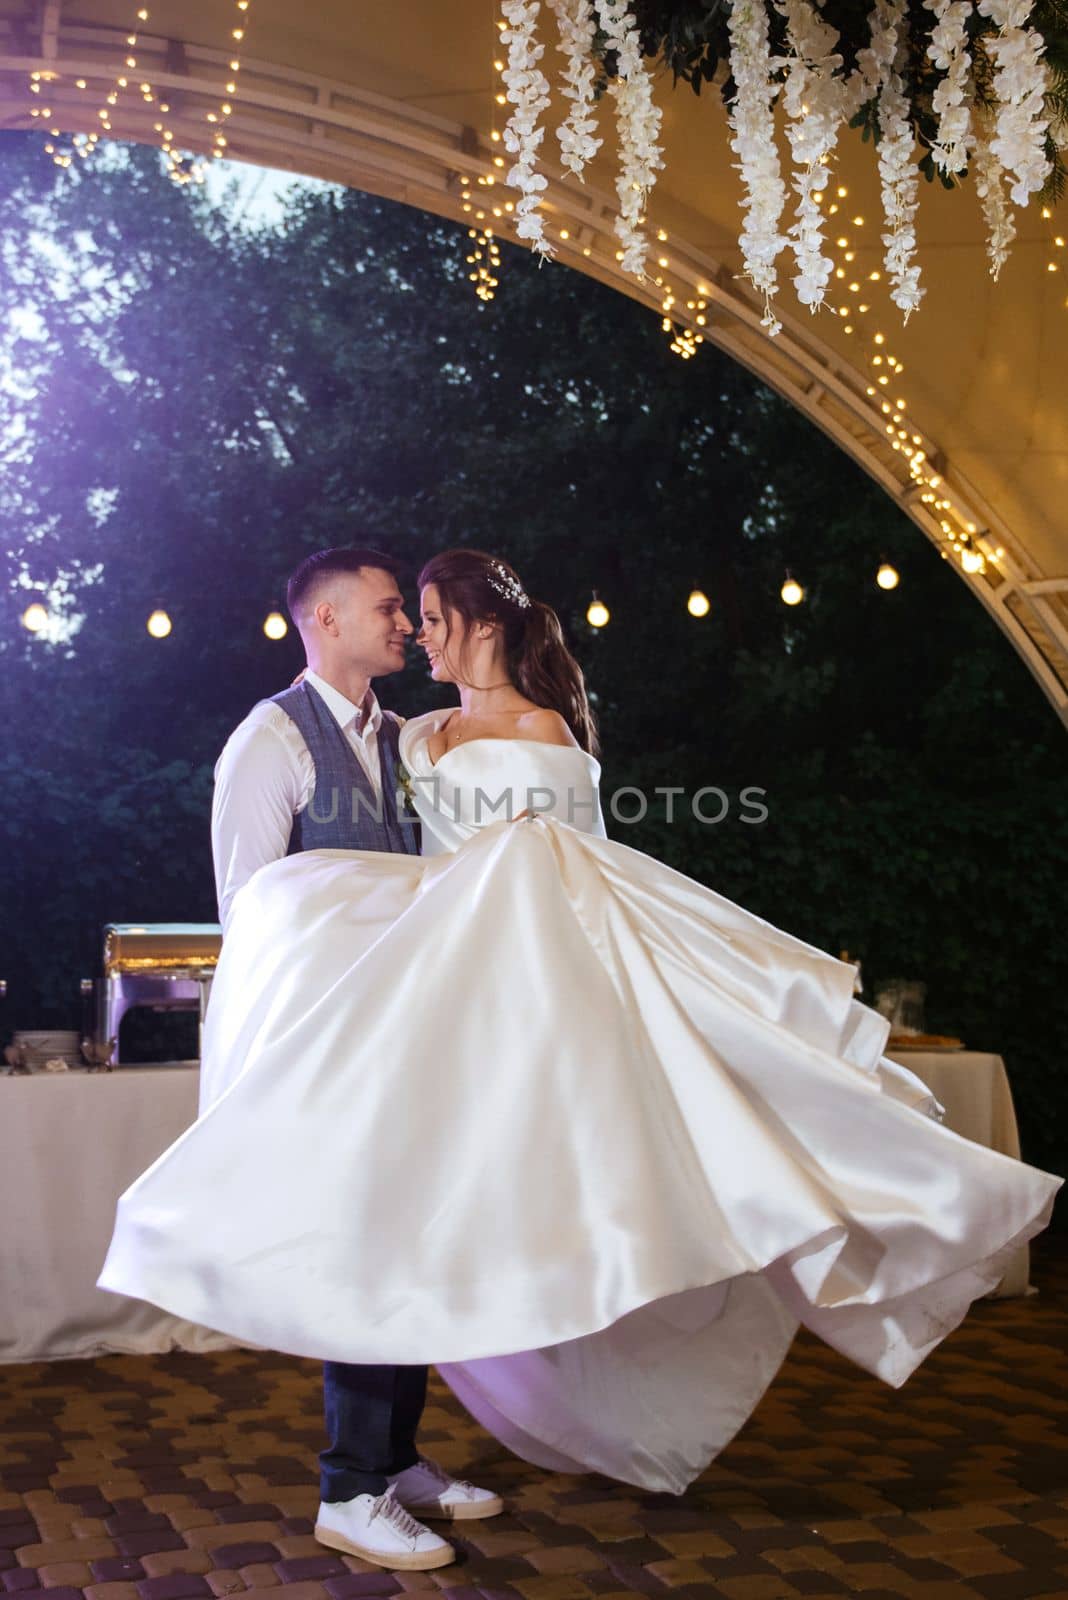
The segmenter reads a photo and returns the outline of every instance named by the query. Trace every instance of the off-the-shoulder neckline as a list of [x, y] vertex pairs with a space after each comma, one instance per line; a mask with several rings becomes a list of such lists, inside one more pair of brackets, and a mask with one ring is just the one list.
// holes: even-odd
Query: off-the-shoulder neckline
[[[427, 761], [431, 771], [435, 771], [446, 757], [461, 750], [481, 743], [519, 744], [570, 752], [581, 756], [599, 767], [599, 763], [596, 758], [576, 745], [562, 745], [553, 741], [516, 738], [505, 738], [489, 735], [483, 735], [448, 748], [441, 754], [436, 762]], [[409, 719], [404, 727], [412, 728], [415, 723], [436, 718], [444, 711], [450, 714], [454, 708], [443, 708], [422, 714], [416, 718]], [[419, 735], [425, 745], [429, 740], [429, 732], [424, 735], [420, 729]]]
[[550, 741], [516, 738], [504, 738], [492, 736], [481, 736], [447, 748], [433, 763], [428, 760], [431, 770], [436, 770], [446, 757], [478, 744], [491, 742], [495, 743], [528, 745], [567, 752], [579, 755], [588, 760], [596, 762], [596, 758], [584, 751], [578, 745], [570, 746]]

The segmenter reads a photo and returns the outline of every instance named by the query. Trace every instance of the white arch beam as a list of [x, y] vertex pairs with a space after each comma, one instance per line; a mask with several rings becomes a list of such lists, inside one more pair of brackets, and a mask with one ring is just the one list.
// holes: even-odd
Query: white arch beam
[[[879, 395], [868, 395], [869, 378], [818, 336], [818, 321], [782, 315], [783, 332], [773, 341], [760, 328], [760, 311], [749, 290], [724, 264], [674, 230], [672, 237], [672, 282], [681, 307], [688, 297], [707, 301], [707, 323], [698, 331], [691, 313], [672, 311], [677, 325], [688, 325], [759, 377], [808, 417], [864, 468], [946, 558], [1016, 648], [1064, 722], [1068, 725], [1068, 579], [1036, 571], [1020, 541], [978, 494], [937, 439], [921, 439], [928, 462], [935, 464], [959, 513], [975, 527], [986, 570], [969, 574], [947, 544], [937, 510], [923, 501], [904, 454], [892, 447]], [[494, 161], [497, 149], [470, 127], [427, 110], [344, 82], [282, 67], [266, 60], [242, 57], [238, 115], [227, 125], [227, 157], [347, 184], [470, 225], [477, 215], [462, 195], [464, 177], [482, 195], [486, 223], [505, 239], [508, 229], [491, 216], [496, 195], [505, 196]], [[66, 134], [95, 126], [95, 111], [126, 45], [119, 30], [80, 22], [61, 10], [61, 0], [45, 0], [35, 27], [23, 12], [0, 33], [0, 127], [40, 128], [27, 87], [31, 72], [45, 73], [50, 125]], [[228, 52], [142, 33], [138, 41], [139, 70], [172, 104], [166, 120], [178, 146], [205, 153], [212, 147], [207, 111], [217, 107], [228, 71]], [[581, 187], [551, 179], [544, 204], [555, 231], [564, 225], [572, 236], [558, 247], [560, 260], [641, 302], [661, 316], [661, 290], [621, 272], [615, 258], [615, 197], [589, 184]], [[159, 113], [144, 106], [136, 94], [121, 97], [110, 113], [114, 136], [154, 144]], [[478, 188], [478, 178], [493, 180], [493, 191]], [[77, 78], [87, 79], [89, 90], [75, 89]]]

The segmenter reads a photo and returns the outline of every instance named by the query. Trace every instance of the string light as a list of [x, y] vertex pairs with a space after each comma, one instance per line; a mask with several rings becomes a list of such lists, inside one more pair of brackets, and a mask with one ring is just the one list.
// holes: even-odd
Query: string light
[[696, 618], [702, 618], [708, 615], [711, 608], [709, 599], [702, 590], [695, 588], [688, 597], [687, 604], [687, 609], [690, 615]]
[[[461, 200], [463, 213], [474, 214], [474, 220], [484, 226], [469, 229], [468, 236], [473, 242], [465, 261], [473, 269], [468, 275], [478, 299], [485, 304], [493, 300], [499, 284], [500, 249], [487, 213], [495, 220], [501, 221], [514, 213], [514, 202], [508, 201], [496, 202], [496, 196], [479, 196], [473, 190], [470, 177], [461, 175]], [[507, 104], [507, 97], [499, 88], [491, 103], [491, 143], [500, 145], [502, 136], [496, 125], [498, 105]], [[498, 52], [501, 48], [500, 38], [494, 40], [493, 71], [499, 75], [505, 71], [507, 63]], [[484, 174], [477, 178], [475, 189], [492, 190], [496, 184], [492, 175]], [[504, 168], [504, 158], [497, 153], [492, 159], [494, 167]], [[495, 24], [500, 32], [507, 26], [501, 18]], [[561, 237], [568, 238], [564, 230]]]
[[977, 574], [985, 571], [985, 562], [983, 554], [974, 544], [970, 535], [966, 535], [960, 542], [960, 560], [964, 571], [970, 574]]
[[[111, 111], [131, 85], [132, 73], [145, 105], [155, 105], [163, 118], [169, 116], [170, 104], [158, 99], [150, 81], [138, 73], [141, 26], [149, 20], [149, 10], [140, 5], [125, 39], [127, 50], [123, 66], [117, 71], [97, 112], [100, 127], [73, 136], [69, 149], [47, 143], [44, 150], [61, 166], [70, 166], [73, 153], [84, 159], [94, 151], [102, 135], [112, 134]], [[972, 546], [965, 565], [960, 541], [961, 515], [947, 496], [938, 497], [928, 492], [939, 481], [927, 474], [927, 455], [917, 434], [910, 445], [888, 428], [892, 448], [908, 460], [911, 479], [925, 488], [919, 500], [933, 510], [949, 514], [939, 519], [939, 525], [967, 572], [985, 571], [986, 562], [982, 553]], [[707, 300], [686, 300], [692, 326], [682, 325], [675, 310], [678, 300], [674, 288], [660, 277], [655, 281], [662, 290], [662, 330], [671, 338], [670, 350], [689, 361], [705, 338], [700, 330], [707, 325]], [[480, 300], [491, 300], [498, 285], [499, 248], [490, 226], [468, 232], [483, 257], [471, 263], [477, 270], [470, 275]], [[221, 157], [227, 148], [226, 121], [231, 117], [242, 62], [236, 54], [228, 60], [228, 75], [217, 109], [206, 113], [206, 121], [214, 127], [212, 157]], [[173, 131], [164, 119], [155, 123], [171, 176], [177, 183], [203, 181], [206, 164], [175, 150]], [[866, 396], [874, 398], [905, 370], [903, 364], [885, 349], [885, 337], [877, 334], [878, 356], [868, 358], [872, 367], [879, 366], [876, 383], [867, 385]], [[496, 219], [514, 212], [513, 202], [495, 205], [492, 193], [475, 198], [470, 178], [461, 179], [464, 213], [475, 212], [475, 221], [487, 223], [487, 209]], [[49, 69], [35, 69], [30, 75], [29, 89], [37, 99], [47, 98], [47, 87], [61, 75]], [[838, 307], [843, 329], [850, 337], [855, 332], [855, 320], [871, 310], [866, 302]], [[231, 29], [231, 38], [239, 45], [244, 40], [251, 0], [235, 0], [239, 24]], [[840, 221], [841, 233], [835, 242], [847, 262], [856, 258], [851, 239]], [[30, 115], [48, 125], [53, 117], [50, 105], [34, 105]], [[837, 201], [826, 208], [831, 216], [837, 215], [849, 191], [843, 184], [836, 189]], [[1065, 250], [1064, 236], [1051, 234], [1051, 251]], [[479, 176], [478, 186], [487, 192], [494, 188], [492, 175]], [[881, 283], [882, 273], [874, 269], [867, 274], [868, 282]], [[88, 92], [87, 79], [79, 77], [73, 81], [80, 92]], [[495, 53], [492, 67], [500, 74], [506, 63]], [[656, 236], [661, 245], [668, 243], [667, 231], [658, 228]], [[494, 126], [490, 140], [499, 147], [502, 135]], [[865, 218], [860, 213], [852, 218], [852, 226], [862, 228]], [[1059, 264], [1052, 254], [1046, 268], [1055, 273]], [[1043, 220], [1053, 220], [1050, 207], [1042, 207]], [[667, 268], [670, 258], [665, 254], [658, 258], [660, 267]], [[859, 278], [848, 285], [850, 292], [859, 293]], [[836, 267], [836, 277], [844, 282], [846, 271]], [[502, 168], [504, 159], [496, 154], [493, 164]], [[568, 229], [560, 229], [560, 239], [569, 239]], [[581, 252], [587, 259], [592, 253], [587, 244]], [[59, 129], [51, 128], [52, 139], [60, 138]], [[804, 593], [800, 592], [790, 603], [797, 604]], [[497, 29], [502, 32], [506, 24], [498, 19]], [[904, 410], [904, 400], [896, 401], [897, 409]], [[885, 414], [889, 402], [881, 402]]]
[[[1057, 273], [1064, 259], [1060, 253], [1066, 250], [1066, 240], [1063, 235], [1055, 234], [1050, 229], [1050, 252], [1046, 264], [1047, 273]], [[1053, 216], [1052, 209], [1048, 206], [1043, 206], [1041, 210], [1041, 216], [1044, 221], [1050, 222]], [[1063, 303], [1068, 307], [1068, 299]]]
[[[110, 119], [111, 109], [117, 105], [120, 97], [131, 85], [127, 72], [137, 68], [138, 62], [135, 53], [139, 38], [139, 24], [148, 20], [149, 11], [142, 5], [136, 10], [135, 19], [125, 37], [127, 52], [123, 63], [112, 80], [104, 85], [103, 100], [95, 112], [99, 126], [86, 133], [75, 133], [67, 144], [58, 146], [50, 142], [45, 145], [45, 151], [57, 166], [69, 168], [75, 155], [84, 160], [93, 153], [102, 135], [110, 135], [113, 131]], [[39, 95], [41, 82], [55, 81], [61, 75], [53, 71], [34, 71], [30, 76], [30, 91]], [[154, 103], [154, 92], [150, 82], [139, 80], [138, 86], [144, 104]], [[51, 119], [50, 108], [31, 108], [31, 116]], [[88, 89], [87, 79], [80, 77], [75, 80], [75, 87], [82, 92]], [[52, 136], [58, 137], [60, 129], [51, 127]]]
[[22, 614], [20, 623], [32, 634], [39, 633], [48, 625], [49, 615], [45, 606], [37, 601], [30, 604]]
[[[706, 298], [689, 299], [685, 302], [686, 310], [690, 315], [687, 321], [679, 319], [672, 314], [678, 300], [675, 289], [660, 275], [654, 281], [662, 290], [661, 310], [663, 314], [661, 324], [662, 330], [670, 339], [669, 350], [684, 360], [692, 359], [698, 348], [705, 340], [705, 335], [700, 330], [706, 327], [708, 322], [708, 307]], [[660, 242], [666, 242], [668, 237], [666, 230], [657, 229], [657, 237]], [[669, 258], [661, 256], [658, 263], [661, 267], [668, 267]], [[702, 287], [699, 293], [709, 292]]]
[[[96, 124], [89, 132], [75, 133], [67, 144], [45, 143], [45, 151], [59, 167], [69, 167], [75, 155], [83, 159], [93, 154], [101, 138], [115, 135], [110, 114], [135, 81], [143, 105], [159, 113], [152, 130], [158, 135], [168, 176], [179, 185], [204, 181], [208, 165], [201, 159], [177, 149], [174, 143], [174, 134], [167, 120], [171, 109], [145, 76], [137, 54], [143, 24], [149, 20], [149, 8], [139, 5], [125, 38], [126, 55], [113, 78], [102, 83], [102, 99], [96, 111]], [[227, 136], [222, 130], [233, 111], [233, 98], [236, 94], [241, 61], [236, 56], [228, 61], [229, 75], [217, 108], [206, 113], [206, 121], [214, 127], [211, 155], [220, 159], [228, 146]], [[43, 86], [61, 76], [53, 71], [35, 70], [30, 74], [29, 91], [40, 98]], [[242, 41], [251, 0], [234, 0], [240, 25], [230, 29], [231, 40]], [[50, 106], [33, 106], [30, 115], [50, 123], [52, 114]], [[74, 79], [76, 89], [86, 92], [89, 83], [83, 76]], [[59, 139], [60, 129], [50, 126], [52, 139]]]
[[[837, 250], [842, 252], [841, 260], [850, 265], [856, 262], [858, 245], [844, 228], [832, 244], [826, 247], [830, 256], [835, 282], [844, 284], [848, 275], [844, 266], [840, 265], [832, 251]], [[871, 306], [866, 300], [856, 303], [843, 303], [830, 308], [841, 320], [842, 331], [849, 337], [857, 332], [857, 322], [869, 313]], [[859, 296], [863, 289], [859, 278], [853, 278], [847, 285], [848, 293]], [[852, 220], [852, 225], [858, 229], [864, 225], [864, 216], [857, 214]], [[818, 190], [813, 198], [822, 199], [822, 193]], [[836, 211], [838, 206], [832, 206], [830, 212]], [[882, 343], [882, 335], [876, 341]], [[858, 270], [854, 265], [853, 272]]]
[[894, 566], [885, 561], [879, 567], [876, 577], [876, 582], [880, 588], [887, 591], [895, 589], [899, 585], [900, 575]]
[[[961, 556], [962, 514], [946, 493], [934, 494], [941, 480], [930, 472], [929, 453], [919, 432], [910, 434], [905, 422], [906, 400], [901, 396], [891, 399], [891, 384], [905, 373], [904, 362], [887, 346], [886, 335], [880, 332], [869, 335], [872, 346], [867, 358], [869, 380], [864, 391], [869, 400], [874, 400], [885, 419], [885, 439], [891, 450], [907, 462], [910, 480], [921, 489], [920, 503], [929, 509], [942, 538]], [[858, 258], [860, 246], [848, 229], [864, 229], [867, 219], [859, 210], [847, 222], [849, 190], [845, 183], [813, 194], [828, 218], [838, 217], [835, 240], [827, 252], [841, 251], [839, 261], [832, 256], [834, 279], [851, 298], [830, 309], [840, 320], [839, 325], [846, 337], [864, 336], [863, 321], [872, 310], [871, 295], [885, 292], [884, 272], [875, 266], [865, 273]], [[658, 271], [652, 282], [660, 292], [661, 326], [673, 354], [690, 361], [706, 338], [709, 288], [703, 282], [696, 285], [697, 298], [685, 299], [669, 279], [670, 257], [666, 251], [656, 257]], [[467, 177], [461, 179], [463, 211], [484, 224], [488, 209], [499, 219], [502, 208], [492, 206], [492, 196], [480, 196]], [[1056, 271], [1068, 244], [1064, 236], [1051, 234], [1050, 272]], [[781, 595], [787, 604], [796, 605], [804, 599], [804, 589], [788, 576]], [[894, 587], [899, 580], [888, 562], [879, 567], [880, 587]], [[499, 39], [495, 39], [494, 70], [499, 74], [504, 68]], [[654, 235], [661, 246], [669, 243], [666, 229], [657, 228]], [[477, 269], [469, 275], [481, 295], [481, 274]], [[965, 570], [985, 571], [986, 559], [977, 551], [979, 566]], [[479, 177], [478, 186], [491, 189], [493, 177]], [[499, 145], [501, 135], [495, 125], [489, 138]], [[1052, 221], [1051, 208], [1043, 207], [1043, 220]], [[560, 240], [569, 240], [569, 229], [559, 228]], [[622, 250], [614, 250], [614, 262], [622, 262]], [[469, 265], [478, 269], [483, 262], [469, 258]], [[481, 247], [476, 229], [468, 235]], [[507, 25], [498, 18], [496, 28], [502, 32]], [[491, 106], [494, 123], [499, 96]], [[588, 258], [592, 249], [586, 244], [581, 253]], [[502, 210], [512, 213], [510, 202]], [[612, 255], [603, 257], [610, 266]], [[495, 165], [504, 165], [497, 155]]]
[[172, 630], [172, 622], [166, 611], [162, 609], [156, 609], [149, 617], [146, 624], [147, 631], [154, 639], [162, 639], [168, 636]]
[[[238, 75], [241, 69], [240, 56], [234, 55], [227, 63], [229, 76], [223, 87], [223, 93], [216, 108], [205, 113], [205, 121], [213, 128], [211, 159], [223, 159], [228, 146], [228, 136], [223, 130], [233, 112], [233, 99], [238, 93]], [[208, 163], [201, 159], [183, 154], [175, 149], [171, 130], [156, 126], [164, 136], [163, 148], [168, 160], [168, 171], [173, 180], [180, 184], [205, 182]], [[246, 22], [251, 0], [235, 0], [238, 24], [230, 28], [230, 39], [239, 44], [244, 40]], [[164, 106], [160, 109], [166, 111], [169, 107]]]
[[[480, 300], [490, 301], [499, 284], [500, 253], [490, 218], [503, 221], [514, 216], [514, 203], [510, 201], [497, 202], [493, 193], [478, 193], [495, 188], [493, 174], [481, 174], [473, 183], [470, 175], [460, 175], [461, 210], [474, 223], [483, 224], [482, 228], [469, 228], [468, 237], [472, 242], [466, 260], [471, 270], [468, 275]], [[678, 296], [661, 274], [654, 281], [662, 290], [662, 329], [669, 337], [671, 351], [685, 360], [691, 359], [704, 341], [704, 334], [697, 330], [707, 323], [707, 300], [687, 301], [687, 310], [697, 314], [691, 319], [697, 326], [690, 326], [673, 314]], [[499, 82], [490, 100], [490, 144], [500, 146], [502, 135], [497, 125], [498, 108], [507, 105], [508, 98]], [[499, 78], [507, 68], [500, 38], [494, 38], [491, 62], [493, 71]], [[566, 225], [557, 230], [560, 242], [571, 243], [571, 231]], [[670, 256], [661, 253], [657, 263], [662, 272], [670, 267]], [[656, 229], [656, 238], [661, 245], [668, 243], [668, 233], [663, 227]], [[503, 168], [506, 163], [500, 154], [492, 156], [494, 167]], [[502, 34], [508, 24], [498, 17], [494, 26]], [[582, 256], [588, 259], [592, 254], [591, 246], [582, 245]], [[615, 250], [615, 260], [622, 263], [623, 251]]]
[[284, 616], [279, 611], [271, 611], [263, 622], [263, 631], [267, 638], [274, 641], [282, 640], [288, 634], [288, 625]]
[[605, 626], [610, 619], [610, 613], [607, 607], [599, 598], [596, 591], [593, 591], [593, 597], [586, 613], [587, 622], [593, 627], [599, 629]]
[[485, 303], [491, 301], [500, 282], [496, 275], [500, 265], [499, 247], [492, 231], [485, 227], [481, 230], [470, 228], [468, 237], [475, 242], [466, 260], [473, 268], [468, 277], [474, 283], [476, 296]]

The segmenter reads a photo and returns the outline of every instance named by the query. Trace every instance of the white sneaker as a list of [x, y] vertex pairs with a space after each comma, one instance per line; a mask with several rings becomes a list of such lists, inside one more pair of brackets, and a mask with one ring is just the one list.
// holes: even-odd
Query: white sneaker
[[419, 1516], [457, 1520], [470, 1520], [486, 1518], [502, 1513], [504, 1506], [500, 1496], [462, 1480], [453, 1479], [447, 1471], [425, 1457], [420, 1457], [416, 1464], [400, 1473], [392, 1475], [388, 1480], [392, 1491], [409, 1512]]
[[343, 1502], [321, 1502], [314, 1532], [316, 1539], [322, 1544], [391, 1570], [425, 1570], [443, 1566], [456, 1561], [456, 1551], [450, 1544], [415, 1519], [395, 1497], [391, 1486], [381, 1495], [362, 1494]]

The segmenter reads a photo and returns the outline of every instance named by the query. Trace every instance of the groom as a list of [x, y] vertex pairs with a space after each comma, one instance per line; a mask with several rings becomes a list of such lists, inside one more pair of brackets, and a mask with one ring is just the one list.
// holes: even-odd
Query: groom
[[[381, 710], [370, 681], [404, 666], [406, 640], [412, 633], [391, 557], [369, 548], [320, 551], [304, 560], [289, 579], [286, 604], [306, 650], [307, 668], [300, 683], [255, 706], [230, 737], [216, 766], [211, 838], [223, 934], [234, 895], [261, 866], [299, 851], [322, 848], [416, 852], [411, 825], [397, 818], [398, 716]], [[492, 1516], [504, 1509], [498, 1496], [456, 1479], [417, 1453], [414, 1440], [426, 1397], [427, 1368], [324, 1363], [324, 1410], [330, 1446], [320, 1455], [321, 1502], [315, 1533], [321, 1543], [391, 1569], [420, 1570], [449, 1564], [456, 1551], [416, 1517], [468, 1519]]]

